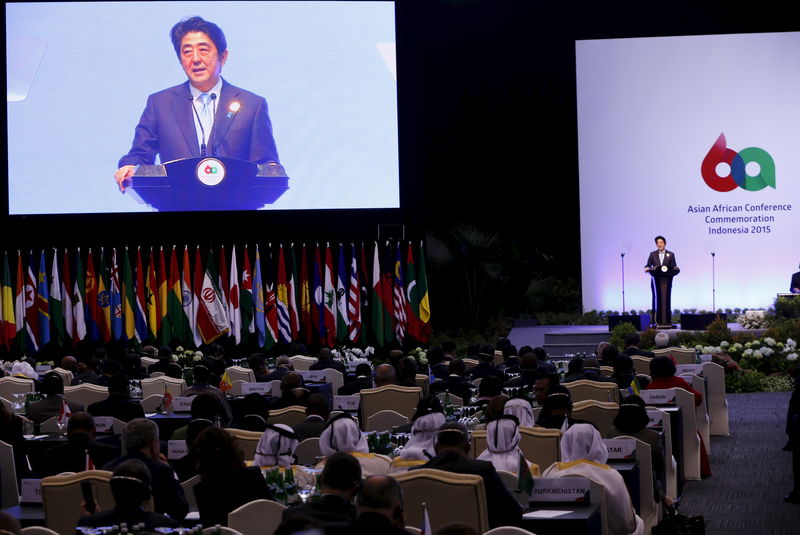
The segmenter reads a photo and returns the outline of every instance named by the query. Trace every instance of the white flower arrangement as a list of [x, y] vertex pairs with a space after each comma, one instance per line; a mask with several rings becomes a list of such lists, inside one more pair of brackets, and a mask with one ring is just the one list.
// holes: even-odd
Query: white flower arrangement
[[753, 353], [753, 349], [748, 348], [743, 351], [743, 356], [751, 356]]
[[792, 339], [793, 338], [788, 338], [785, 345], [787, 349], [793, 349], [797, 347], [797, 342]]
[[695, 350], [700, 351], [702, 352], [704, 348], [703, 347], [701, 344], [698, 344], [694, 346], [694, 348]]
[[761, 351], [760, 350], [756, 350], [752, 352], [752, 357], [757, 360], [763, 358], [763, 355]]
[[727, 341], [722, 341], [719, 347], [723, 349], [727, 349], [730, 345], [731, 344]]
[[198, 363], [202, 361], [203, 360], [203, 356], [202, 353], [198, 352], [194, 355], [193, 360], [193, 362]]
[[756, 329], [764, 327], [766, 316], [766, 310], [748, 310], [741, 314], [737, 317], [736, 321], [746, 329]]
[[768, 346], [770, 347], [774, 347], [776, 345], [776, 341], [772, 338], [771, 337], [767, 337], [764, 339], [764, 343]]
[[722, 352], [722, 351], [719, 347], [711, 346], [705, 346], [700, 349], [701, 353], [706, 354], [718, 354]]
[[786, 357], [787, 360], [789, 361], [793, 361], [797, 360], [798, 356], [799, 355], [795, 352], [791, 353], [789, 353]]
[[775, 353], [775, 351], [769, 347], [764, 347], [759, 350], [761, 354], [765, 357], [768, 357]]
[[742, 350], [744, 346], [740, 343], [736, 342], [738, 343], [733, 344], [732, 349], [732, 350], [737, 351], [738, 351]]

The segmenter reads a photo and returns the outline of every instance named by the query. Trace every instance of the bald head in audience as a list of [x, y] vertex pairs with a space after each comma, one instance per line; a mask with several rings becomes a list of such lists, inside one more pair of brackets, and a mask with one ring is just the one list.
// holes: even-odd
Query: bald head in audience
[[375, 377], [374, 382], [376, 387], [394, 384], [396, 376], [394, 368], [388, 364], [382, 364], [375, 369]]
[[367, 478], [362, 485], [358, 500], [358, 511], [359, 517], [365, 513], [372, 513], [384, 516], [390, 520], [394, 526], [404, 529], [405, 523], [404, 519], [402, 490], [399, 484], [394, 478], [383, 475], [375, 475]]

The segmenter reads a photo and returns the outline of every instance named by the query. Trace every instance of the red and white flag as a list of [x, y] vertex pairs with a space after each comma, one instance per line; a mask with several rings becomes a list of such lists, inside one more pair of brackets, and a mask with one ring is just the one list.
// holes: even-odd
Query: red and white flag
[[59, 426], [66, 426], [71, 415], [72, 414], [66, 399], [62, 399], [62, 406], [60, 410], [58, 415], [57, 422]]

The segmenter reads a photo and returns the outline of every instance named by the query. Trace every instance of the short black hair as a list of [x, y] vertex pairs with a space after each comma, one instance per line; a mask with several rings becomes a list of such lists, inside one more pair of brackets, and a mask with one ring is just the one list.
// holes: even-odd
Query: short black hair
[[317, 415], [327, 419], [329, 415], [330, 411], [329, 405], [326, 397], [318, 393], [309, 395], [308, 404], [306, 408], [306, 415]]
[[355, 371], [356, 376], [361, 376], [372, 377], [372, 369], [370, 365], [366, 363], [361, 363], [356, 366]]
[[418, 418], [436, 412], [443, 412], [443, 407], [441, 401], [435, 396], [429, 395], [420, 399], [417, 404], [415, 413], [412, 417], [412, 421], [414, 421]]
[[58, 374], [54, 372], [48, 372], [41, 381], [40, 390], [46, 396], [50, 396], [64, 393], [64, 385], [62, 377]]
[[461, 376], [465, 376], [466, 372], [466, 367], [464, 362], [460, 359], [453, 359], [450, 363], [448, 369], [448, 374], [452, 375], [456, 374]]
[[676, 372], [676, 366], [670, 357], [664, 356], [659, 356], [654, 358], [650, 362], [651, 377], [656, 378], [666, 378], [674, 376]]
[[67, 433], [71, 434], [75, 432], [84, 432], [88, 434], [95, 430], [95, 423], [93, 417], [89, 414], [85, 412], [76, 412], [69, 417], [67, 425]]
[[614, 362], [619, 355], [619, 349], [614, 345], [610, 344], [603, 347], [603, 348], [600, 356], [604, 362]]
[[129, 459], [119, 464], [113, 472], [110, 483], [112, 493], [115, 503], [118, 507], [133, 506], [140, 506], [146, 501], [150, 499], [151, 493], [151, 474], [149, 469], [143, 461], [136, 459]]
[[477, 355], [480, 351], [480, 345], [477, 343], [470, 343], [467, 347], [466, 351], [468, 356], [470, 356]]
[[503, 358], [507, 359], [512, 356], [517, 356], [517, 349], [514, 345], [509, 343], [509, 344], [505, 346], [502, 350]]
[[654, 242], [655, 240], [656, 244], [659, 239], [664, 241], [665, 245], [667, 241], [663, 236], [659, 235], [655, 237]]
[[426, 354], [429, 364], [433, 365], [438, 364], [444, 361], [444, 352], [441, 347], [437, 346], [429, 348]]
[[362, 474], [361, 466], [358, 460], [352, 455], [345, 453], [336, 453], [327, 459], [320, 476], [320, 484], [331, 489], [346, 491], [360, 485]]
[[181, 41], [186, 34], [192, 32], [201, 32], [206, 34], [214, 44], [219, 54], [221, 54], [227, 50], [227, 43], [223, 32], [219, 26], [198, 16], [183, 19], [174, 25], [170, 32], [171, 39], [177, 56], [180, 57], [180, 53]]
[[438, 445], [446, 447], [467, 447], [469, 444], [469, 437], [468, 432], [465, 426], [457, 422], [447, 422], [441, 426], [437, 432], [436, 441]]
[[201, 365], [193, 366], [194, 385], [204, 385], [210, 383], [210, 373], [209, 369], [205, 366]]
[[386, 475], [371, 475], [364, 482], [358, 497], [358, 506], [373, 509], [386, 509], [391, 510], [395, 508], [398, 503], [402, 503], [403, 498], [402, 494], [402, 490], [398, 481], [393, 477]]
[[539, 362], [544, 362], [548, 360], [548, 355], [545, 349], [541, 347], [537, 347], [532, 350], [533, 352], [536, 356]]
[[198, 394], [192, 401], [190, 410], [192, 419], [196, 419], [201, 418], [213, 421], [221, 416], [223, 411], [219, 400], [213, 394]]
[[631, 333], [626, 335], [624, 341], [625, 347], [635, 346], [639, 345], [641, 341], [640, 337], [638, 333]]
[[481, 380], [478, 390], [480, 397], [494, 397], [502, 393], [502, 383], [498, 376], [488, 375]]
[[129, 384], [127, 379], [125, 375], [120, 374], [116, 374], [111, 377], [109, 381], [108, 388], [109, 394], [127, 394], [129, 391]]

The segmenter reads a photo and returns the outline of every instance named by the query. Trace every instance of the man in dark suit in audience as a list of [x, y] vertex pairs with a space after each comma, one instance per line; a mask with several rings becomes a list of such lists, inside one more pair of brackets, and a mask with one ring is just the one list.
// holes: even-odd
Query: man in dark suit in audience
[[455, 342], [451, 340], [447, 340], [442, 343], [442, 348], [444, 355], [446, 361], [451, 361], [457, 358], [457, 351], [456, 353], [457, 348]]
[[101, 363], [99, 359], [93, 357], [85, 360], [82, 359], [77, 362], [77, 371], [72, 382], [72, 386], [76, 386], [85, 383], [94, 383], [94, 380], [98, 377], [98, 373]]
[[507, 387], [519, 388], [523, 387], [528, 388], [533, 388], [539, 373], [539, 362], [534, 353], [527, 353], [521, 357], [519, 367], [520, 376], [514, 379], [508, 381], [502, 386]]
[[62, 472], [78, 472], [101, 467], [117, 457], [120, 453], [118, 448], [109, 444], [101, 443], [95, 440], [95, 422], [91, 415], [85, 412], [77, 412], [70, 416], [67, 426], [67, 442], [49, 449], [45, 452], [44, 459], [45, 466], [40, 475], [44, 477], [58, 474]]
[[[42, 380], [40, 384], [40, 392], [46, 396], [44, 399], [30, 403], [26, 416], [29, 420], [40, 424], [51, 417], [58, 416], [62, 410], [65, 398], [63, 397], [64, 389], [63, 379], [56, 372], [49, 372]], [[71, 413], [79, 412], [84, 410], [83, 404], [71, 401], [66, 401]]]
[[438, 382], [431, 385], [431, 392], [435, 394], [447, 391], [451, 394], [459, 397], [465, 405], [468, 404], [472, 394], [473, 385], [465, 379], [466, 371], [465, 365], [462, 359], [453, 359], [449, 365], [449, 375], [444, 381]]
[[353, 395], [358, 393], [363, 389], [369, 389], [373, 387], [372, 369], [369, 364], [363, 363], [357, 365], [355, 370], [356, 376], [355, 381], [345, 384], [337, 390], [338, 395]]
[[567, 379], [566, 378], [561, 382], [566, 383], [582, 380], [586, 380], [598, 382], [608, 382], [615, 383], [616, 381], [612, 378], [603, 376], [600, 369], [600, 366], [596, 358], [587, 358], [582, 361], [583, 365], [580, 374], [574, 377]]
[[326, 425], [330, 412], [327, 400], [322, 394], [312, 394], [309, 398], [306, 410], [307, 419], [303, 422], [299, 423], [292, 427], [299, 442], [311, 438], [319, 438]]
[[183, 520], [188, 512], [188, 505], [183, 490], [178, 482], [174, 470], [163, 461], [160, 452], [159, 429], [153, 421], [143, 418], [138, 418], [127, 423], [123, 433], [123, 439], [128, 453], [105, 465], [102, 469], [112, 471], [121, 464], [130, 459], [136, 459], [143, 462], [149, 470], [152, 478], [152, 485], [154, 505], [154, 510], [159, 513], [167, 514], [175, 520]]
[[395, 368], [389, 364], [382, 364], [377, 367], [375, 371], [375, 380], [374, 378], [375, 388], [395, 384], [396, 376]]
[[166, 374], [168, 365], [172, 363], [172, 350], [167, 346], [163, 346], [158, 349], [158, 362], [148, 366], [147, 371], [148, 376], [155, 372], [161, 372]]
[[426, 353], [426, 354], [431, 372], [434, 378], [443, 380], [446, 379], [449, 374], [448, 364], [445, 361], [445, 357], [442, 348], [438, 346], [430, 347]]
[[276, 364], [276, 369], [265, 376], [264, 381], [269, 382], [275, 380], [282, 380], [285, 374], [294, 371], [289, 357], [285, 355], [277, 357]]
[[264, 354], [258, 353], [248, 356], [248, 365], [254, 374], [256, 382], [267, 382], [271, 380], [266, 366]]
[[488, 522], [490, 528], [508, 525], [517, 525], [521, 522], [522, 508], [506, 488], [493, 465], [487, 461], [474, 460], [467, 457], [470, 448], [468, 431], [462, 424], [455, 422], [448, 422], [443, 425], [437, 433], [435, 446], [436, 456], [426, 464], [408, 469], [431, 468], [455, 473], [480, 475], [483, 479], [487, 502]]
[[315, 371], [318, 370], [333, 369], [340, 372], [344, 376], [346, 375], [347, 371], [343, 363], [334, 359], [331, 350], [327, 348], [321, 348], [318, 354], [318, 361], [308, 368]]
[[310, 394], [310, 390], [306, 389], [301, 375], [295, 372], [289, 372], [283, 378], [281, 384], [281, 397], [273, 397], [269, 399], [270, 406], [270, 410], [280, 409], [295, 405], [304, 407], [308, 405], [308, 401]]
[[117, 361], [109, 358], [102, 363], [100, 371], [101, 371], [100, 375], [93, 380], [94, 385], [108, 387], [113, 376], [120, 374], [124, 374], [121, 364]]
[[505, 380], [505, 374], [493, 365], [493, 355], [490, 353], [478, 353], [479, 364], [470, 371], [470, 376], [473, 381], [476, 379], [482, 379], [488, 376], [496, 376], [501, 382]]
[[144, 418], [144, 413], [141, 404], [131, 401], [129, 397], [129, 388], [127, 378], [123, 375], [115, 375], [110, 379], [108, 387], [109, 396], [105, 400], [93, 403], [88, 407], [87, 412], [93, 416], [109, 416], [127, 422], [136, 418]]
[[502, 350], [503, 357], [506, 369], [509, 373], [517, 373], [520, 362], [520, 360], [517, 349], [514, 345], [509, 343]]
[[626, 335], [624, 344], [626, 348], [624, 354], [631, 356], [636, 355], [649, 358], [655, 358], [655, 353], [638, 349], [641, 342], [640, 336], [636, 332]]
[[402, 491], [398, 481], [387, 475], [374, 475], [365, 479], [360, 493], [357, 500], [358, 506], [358, 517], [351, 532], [356, 535], [372, 535], [376, 534], [393, 535], [411, 535], [405, 529], [404, 508]]
[[283, 520], [300, 515], [309, 517], [320, 523], [327, 533], [340, 532], [346, 533], [356, 519], [356, 508], [351, 504], [361, 485], [361, 478], [362, 472], [360, 463], [351, 455], [343, 453], [336, 453], [328, 458], [320, 475], [321, 496], [318, 502], [308, 502], [291, 507], [283, 511]]

